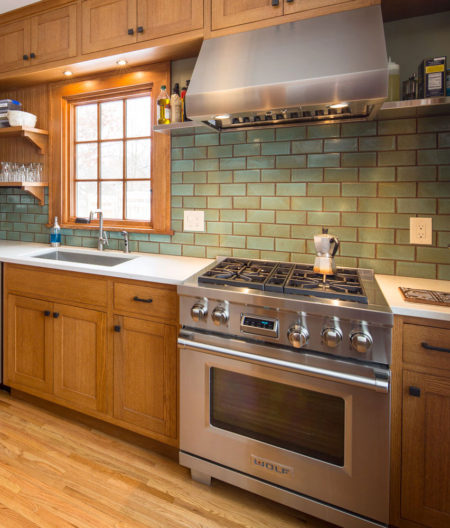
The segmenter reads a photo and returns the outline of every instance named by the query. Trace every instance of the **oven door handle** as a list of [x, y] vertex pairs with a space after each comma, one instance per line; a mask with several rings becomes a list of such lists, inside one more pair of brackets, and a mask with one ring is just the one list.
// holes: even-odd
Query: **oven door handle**
[[385, 375], [381, 376], [377, 369], [373, 369], [374, 377], [369, 377], [315, 367], [310, 365], [304, 365], [259, 355], [255, 354], [251, 354], [236, 350], [198, 342], [181, 337], [178, 337], [178, 344], [182, 346], [238, 358], [260, 363], [264, 365], [286, 368], [300, 372], [313, 375], [330, 381], [343, 382], [384, 393], [389, 393], [389, 380]]

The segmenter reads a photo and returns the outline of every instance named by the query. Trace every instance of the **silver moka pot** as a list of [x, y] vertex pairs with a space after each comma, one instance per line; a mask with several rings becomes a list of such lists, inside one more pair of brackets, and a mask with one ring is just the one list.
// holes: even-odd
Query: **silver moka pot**
[[336, 268], [334, 260], [334, 257], [338, 249], [340, 244], [339, 240], [336, 236], [328, 234], [328, 229], [323, 229], [321, 234], [314, 236], [314, 241], [316, 253], [316, 256], [314, 264], [314, 272], [326, 275], [332, 275], [336, 273]]

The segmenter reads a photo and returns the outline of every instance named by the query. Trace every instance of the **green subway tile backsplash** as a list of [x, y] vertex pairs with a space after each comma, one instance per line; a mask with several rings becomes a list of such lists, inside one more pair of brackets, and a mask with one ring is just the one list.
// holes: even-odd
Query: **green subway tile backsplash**
[[[450, 150], [450, 116], [437, 116], [424, 118], [386, 119], [379, 121], [289, 127], [222, 133], [195, 134], [172, 137], [172, 235], [129, 234], [133, 251], [214, 258], [219, 255], [312, 263], [314, 254], [313, 236], [324, 227], [341, 239], [341, 246], [337, 260], [338, 265], [369, 267], [380, 273], [450, 279]], [[0, 239], [48, 242], [48, 205], [41, 207], [29, 194], [13, 188], [1, 188], [0, 193]], [[409, 245], [409, 218], [416, 215], [433, 217], [433, 244], [429, 246]], [[206, 229], [204, 233], [182, 232], [184, 208], [205, 210]], [[97, 230], [63, 230], [63, 244], [96, 247]], [[122, 249], [120, 233], [111, 232], [111, 248]]]

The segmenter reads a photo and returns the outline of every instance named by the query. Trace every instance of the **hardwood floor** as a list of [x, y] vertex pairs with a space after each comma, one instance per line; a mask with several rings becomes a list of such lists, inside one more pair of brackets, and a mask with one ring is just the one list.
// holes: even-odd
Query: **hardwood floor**
[[5, 391], [0, 391], [0, 528], [275, 528], [332, 528], [331, 525], [216, 480], [210, 488], [192, 481], [188, 470], [168, 458], [111, 436], [67, 418], [63, 418], [29, 403], [11, 397]]

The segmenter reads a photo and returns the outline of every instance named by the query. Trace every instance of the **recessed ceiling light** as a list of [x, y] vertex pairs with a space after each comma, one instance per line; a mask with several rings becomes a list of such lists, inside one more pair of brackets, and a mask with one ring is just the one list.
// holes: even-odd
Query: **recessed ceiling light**
[[69, 77], [73, 75], [73, 73], [71, 71], [67, 70], [63, 72], [63, 75], [67, 77]]
[[122, 66], [126, 65], [128, 62], [127, 60], [123, 59], [119, 59], [116, 63], [117, 65]]

